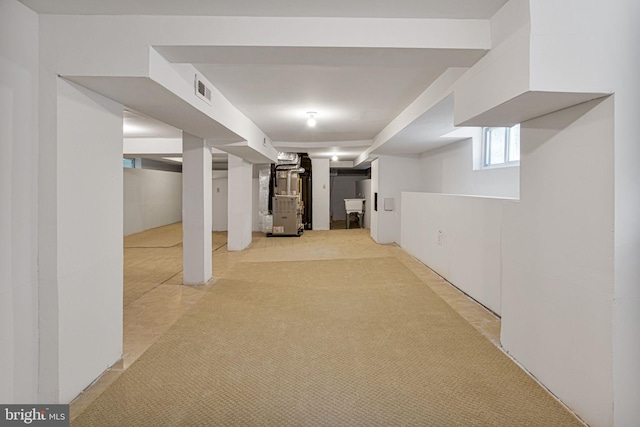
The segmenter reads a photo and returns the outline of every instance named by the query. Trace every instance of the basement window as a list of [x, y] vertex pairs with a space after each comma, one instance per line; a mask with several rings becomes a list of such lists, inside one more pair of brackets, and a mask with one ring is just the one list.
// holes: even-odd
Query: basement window
[[520, 155], [520, 125], [518, 124], [512, 127], [487, 127], [483, 128], [483, 167], [515, 166], [519, 165]]

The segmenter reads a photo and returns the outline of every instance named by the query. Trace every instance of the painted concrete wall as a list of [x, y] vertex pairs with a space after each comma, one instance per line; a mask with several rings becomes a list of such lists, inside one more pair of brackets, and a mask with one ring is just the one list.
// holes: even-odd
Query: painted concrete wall
[[503, 203], [516, 203], [505, 199], [425, 193], [416, 193], [402, 192], [401, 247], [466, 293], [496, 313], [501, 314], [501, 286]]
[[506, 210], [502, 252], [503, 278], [502, 325], [501, 338], [504, 348], [589, 424], [595, 426], [613, 425], [612, 364], [612, 326], [614, 234], [613, 125], [613, 98], [602, 101], [592, 101], [523, 123], [521, 129], [521, 200]]
[[38, 164], [37, 160], [38, 142], [38, 65], [38, 16], [18, 1], [0, 1], [0, 146], [3, 153], [0, 160], [0, 249], [0, 403], [36, 402], [37, 397], [38, 335], [38, 319], [37, 220]]
[[312, 210], [312, 224], [314, 230], [329, 230], [330, 226], [330, 159], [312, 159], [312, 195], [313, 199]]
[[161, 226], [182, 221], [182, 173], [155, 170], [123, 168], [124, 190], [124, 236]]
[[[433, 193], [438, 193], [518, 198], [519, 194], [519, 166], [481, 169], [474, 168], [474, 153], [481, 150], [481, 142], [475, 143], [474, 139], [467, 139], [424, 153], [421, 157], [421, 173], [422, 191]], [[481, 135], [477, 136], [481, 139]]]
[[[116, 362], [122, 354], [123, 239], [122, 235], [123, 213], [122, 134], [122, 106], [114, 102], [71, 83], [58, 78], [57, 141], [57, 158], [49, 160], [58, 162], [57, 175], [57, 239], [54, 243], [57, 249], [57, 304], [53, 303], [46, 309], [58, 312], [58, 347], [44, 350], [56, 351], [59, 358], [59, 402], [69, 402], [106, 369]], [[49, 333], [41, 328], [40, 334]]]

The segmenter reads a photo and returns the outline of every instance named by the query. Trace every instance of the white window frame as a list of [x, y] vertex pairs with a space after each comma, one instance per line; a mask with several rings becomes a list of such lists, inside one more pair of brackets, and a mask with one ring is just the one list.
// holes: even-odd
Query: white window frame
[[[518, 152], [518, 160], [508, 160], [510, 157], [510, 150], [511, 146], [510, 142], [511, 136], [511, 129], [520, 125], [518, 124], [511, 127], [482, 127], [482, 160], [481, 164], [483, 169], [519, 166], [520, 162]], [[500, 163], [491, 163], [490, 161], [489, 142], [487, 135], [495, 129], [501, 129], [505, 131], [504, 145], [505, 143], [504, 152], [504, 161]]]

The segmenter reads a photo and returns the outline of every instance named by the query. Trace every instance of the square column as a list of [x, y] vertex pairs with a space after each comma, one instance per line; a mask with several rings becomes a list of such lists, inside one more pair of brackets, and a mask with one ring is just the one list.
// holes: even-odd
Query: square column
[[251, 163], [239, 157], [229, 154], [228, 161], [228, 250], [233, 251], [240, 251], [248, 247], [252, 240], [252, 194], [253, 188], [252, 184], [253, 168]]
[[330, 230], [330, 160], [326, 158], [312, 158], [312, 193], [313, 201], [312, 206], [313, 230]]
[[[24, 310], [24, 301], [37, 302], [38, 312], [36, 317], [15, 317], [22, 328], [30, 328], [37, 321], [38, 360], [35, 366], [38, 377], [37, 401], [48, 403], [68, 403], [122, 356], [123, 310], [123, 231], [122, 105], [75, 84], [47, 72], [42, 74], [42, 101], [46, 108], [40, 120], [42, 127], [38, 165], [38, 238], [37, 257], [38, 293], [30, 296], [20, 289], [13, 295], [12, 302], [18, 310]], [[22, 354], [25, 345], [18, 340], [13, 352], [26, 360], [32, 359], [32, 354]], [[13, 401], [26, 400], [29, 396], [21, 393]]]
[[212, 158], [210, 149], [206, 144], [204, 140], [183, 132], [183, 208], [183, 281], [185, 285], [199, 285], [206, 284], [212, 277]]

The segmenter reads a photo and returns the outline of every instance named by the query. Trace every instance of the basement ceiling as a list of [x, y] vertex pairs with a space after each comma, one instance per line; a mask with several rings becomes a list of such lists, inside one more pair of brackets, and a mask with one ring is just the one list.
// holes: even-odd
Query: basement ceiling
[[20, 1], [39, 13], [55, 14], [104, 15], [161, 15], [206, 16], [323, 17], [403, 18], [483, 19], [489, 19], [508, 0], [348, 0], [325, 0], [321, 1], [303, 0], [184, 0], [81, 0], [22, 0]]
[[[470, 67], [486, 52], [482, 50], [459, 49], [328, 48], [310, 47], [212, 47], [158, 46], [157, 51], [170, 61], [176, 63], [192, 63], [228, 100], [267, 134], [275, 143], [290, 142], [310, 143], [372, 140], [380, 131], [449, 67]], [[317, 125], [313, 129], [305, 125], [309, 110], [316, 113]]]
[[[353, 160], [369, 147], [375, 137], [449, 67], [471, 67], [488, 51], [481, 49], [437, 49], [293, 46], [288, 46], [153, 46], [166, 59], [175, 64], [191, 64], [240, 111], [266, 133], [276, 149], [302, 152], [329, 157], [336, 154], [343, 160]], [[252, 16], [261, 17], [329, 17], [362, 18], [488, 19], [505, 4], [506, 0], [353, 0], [327, 0], [322, 2], [281, 0], [184, 0], [179, 2], [166, 0], [55, 0], [20, 0], [26, 5], [42, 14], [94, 15]], [[447, 130], [438, 125], [437, 133], [453, 131], [453, 107], [448, 103], [437, 111], [423, 117], [414, 133], [409, 129], [387, 144], [384, 153], [394, 154], [395, 146], [403, 153], [418, 153], [425, 150], [420, 134], [436, 117], [446, 120]], [[179, 110], [168, 113], [174, 121], [150, 111], [144, 112], [178, 127], [180, 120]], [[141, 110], [128, 90], [119, 101], [135, 110]], [[307, 111], [316, 112], [317, 126], [311, 129], [305, 125]], [[437, 138], [435, 127], [429, 135]], [[164, 111], [159, 104], [156, 109]]]

